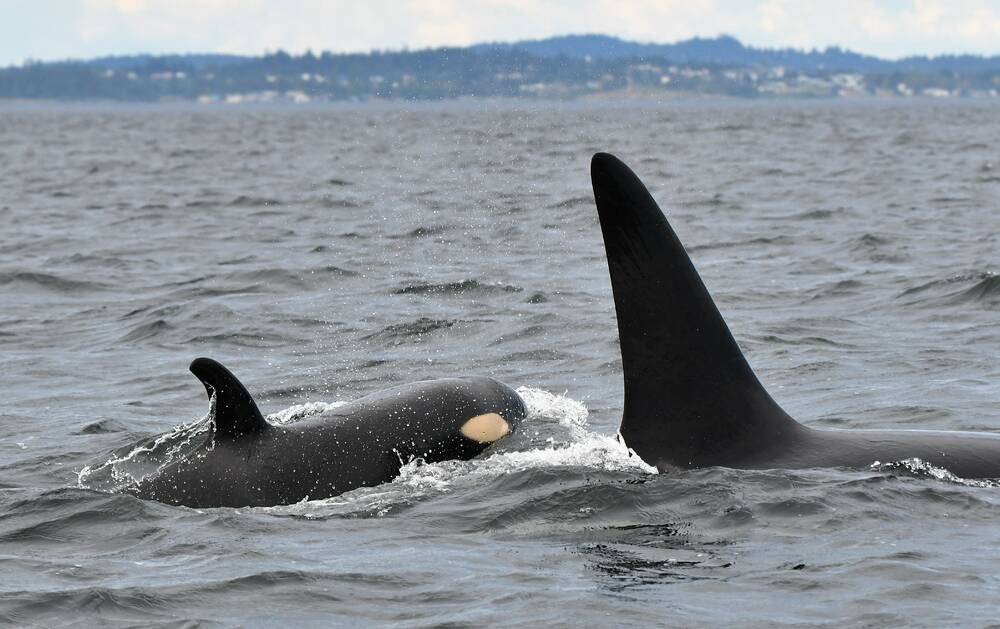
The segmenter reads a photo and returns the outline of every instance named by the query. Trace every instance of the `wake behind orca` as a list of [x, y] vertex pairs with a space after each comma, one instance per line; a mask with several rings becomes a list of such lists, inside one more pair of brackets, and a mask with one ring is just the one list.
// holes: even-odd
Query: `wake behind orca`
[[[265, 420], [249, 392], [229, 370], [212, 359], [200, 358], [193, 361], [189, 369], [204, 384], [210, 399], [210, 438], [188, 454], [166, 462], [154, 472], [123, 488], [126, 492], [142, 498], [191, 507], [273, 506], [331, 497], [356, 488], [381, 484], [398, 476], [404, 463], [417, 458], [430, 462], [472, 458], [510, 433], [527, 414], [523, 400], [507, 386], [488, 377], [466, 377], [424, 381], [387, 389], [298, 422], [278, 425]], [[144, 450], [142, 445], [132, 447], [133, 452]]]
[[814, 430], [794, 421], [768, 394], [748, 364], [676, 234], [642, 182], [625, 164], [610, 154], [597, 153], [592, 160], [590, 173], [607, 256], [617, 316], [624, 377], [624, 406], [620, 434], [626, 445], [647, 463], [661, 469], [715, 466], [755, 469], [771, 468], [866, 467], [877, 461], [897, 461], [916, 457], [966, 478], [1000, 478], [1000, 434], [920, 431]]

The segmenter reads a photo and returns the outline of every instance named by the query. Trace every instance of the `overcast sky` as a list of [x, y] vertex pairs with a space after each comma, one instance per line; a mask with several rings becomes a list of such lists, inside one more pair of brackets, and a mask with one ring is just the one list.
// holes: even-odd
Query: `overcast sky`
[[640, 41], [665, 43], [696, 36], [712, 36], [727, 32], [754, 46], [814, 48], [833, 45], [890, 58], [914, 54], [959, 53], [1000, 54], [1000, 0], [0, 0], [0, 65], [18, 64], [28, 58], [46, 60], [148, 52], [223, 52], [253, 54], [280, 49], [297, 53], [307, 50], [358, 51], [423, 47], [538, 38], [567, 33], [603, 33]]

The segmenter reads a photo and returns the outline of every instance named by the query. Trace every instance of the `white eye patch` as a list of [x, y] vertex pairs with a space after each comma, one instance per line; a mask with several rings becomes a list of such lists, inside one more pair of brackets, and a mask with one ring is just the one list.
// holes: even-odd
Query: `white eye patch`
[[510, 433], [510, 426], [498, 413], [487, 413], [472, 417], [463, 424], [460, 431], [464, 436], [481, 444], [492, 443], [506, 436]]

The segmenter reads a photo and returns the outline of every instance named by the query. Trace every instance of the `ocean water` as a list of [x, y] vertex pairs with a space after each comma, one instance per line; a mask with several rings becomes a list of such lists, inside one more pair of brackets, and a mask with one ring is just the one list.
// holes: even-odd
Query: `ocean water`
[[[722, 468], [658, 475], [616, 442], [622, 378], [612, 297], [588, 174], [591, 153], [610, 150], [635, 168], [664, 208], [764, 384], [792, 415], [814, 427], [1000, 430], [1000, 108], [988, 102], [687, 102], [531, 106], [505, 103], [257, 108], [4, 107], [0, 116], [0, 624], [51, 626], [205, 625], [508, 626], [1000, 626], [1000, 489], [910, 462], [885, 461], [862, 470], [742, 471]], [[208, 411], [203, 389], [186, 368], [202, 354], [224, 362], [241, 378], [273, 421], [288, 421], [385, 387], [420, 379], [477, 372], [519, 387], [531, 411], [520, 432], [474, 461], [408, 465], [397, 481], [325, 500], [261, 509], [181, 509], [117, 494], [97, 481], [112, 449], [202, 420]]]

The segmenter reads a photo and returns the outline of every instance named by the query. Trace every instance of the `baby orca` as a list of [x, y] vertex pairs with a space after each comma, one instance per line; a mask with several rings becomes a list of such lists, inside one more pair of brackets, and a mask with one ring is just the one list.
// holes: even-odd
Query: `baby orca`
[[193, 452], [166, 464], [125, 491], [142, 498], [192, 507], [272, 506], [331, 497], [356, 488], [382, 484], [398, 476], [404, 463], [417, 458], [430, 462], [473, 458], [510, 433], [527, 414], [524, 402], [513, 389], [491, 378], [471, 376], [418, 382], [387, 389], [294, 423], [274, 424], [267, 422], [243, 384], [223, 365], [206, 357], [194, 360], [189, 368], [204, 385], [210, 398], [211, 438]]

